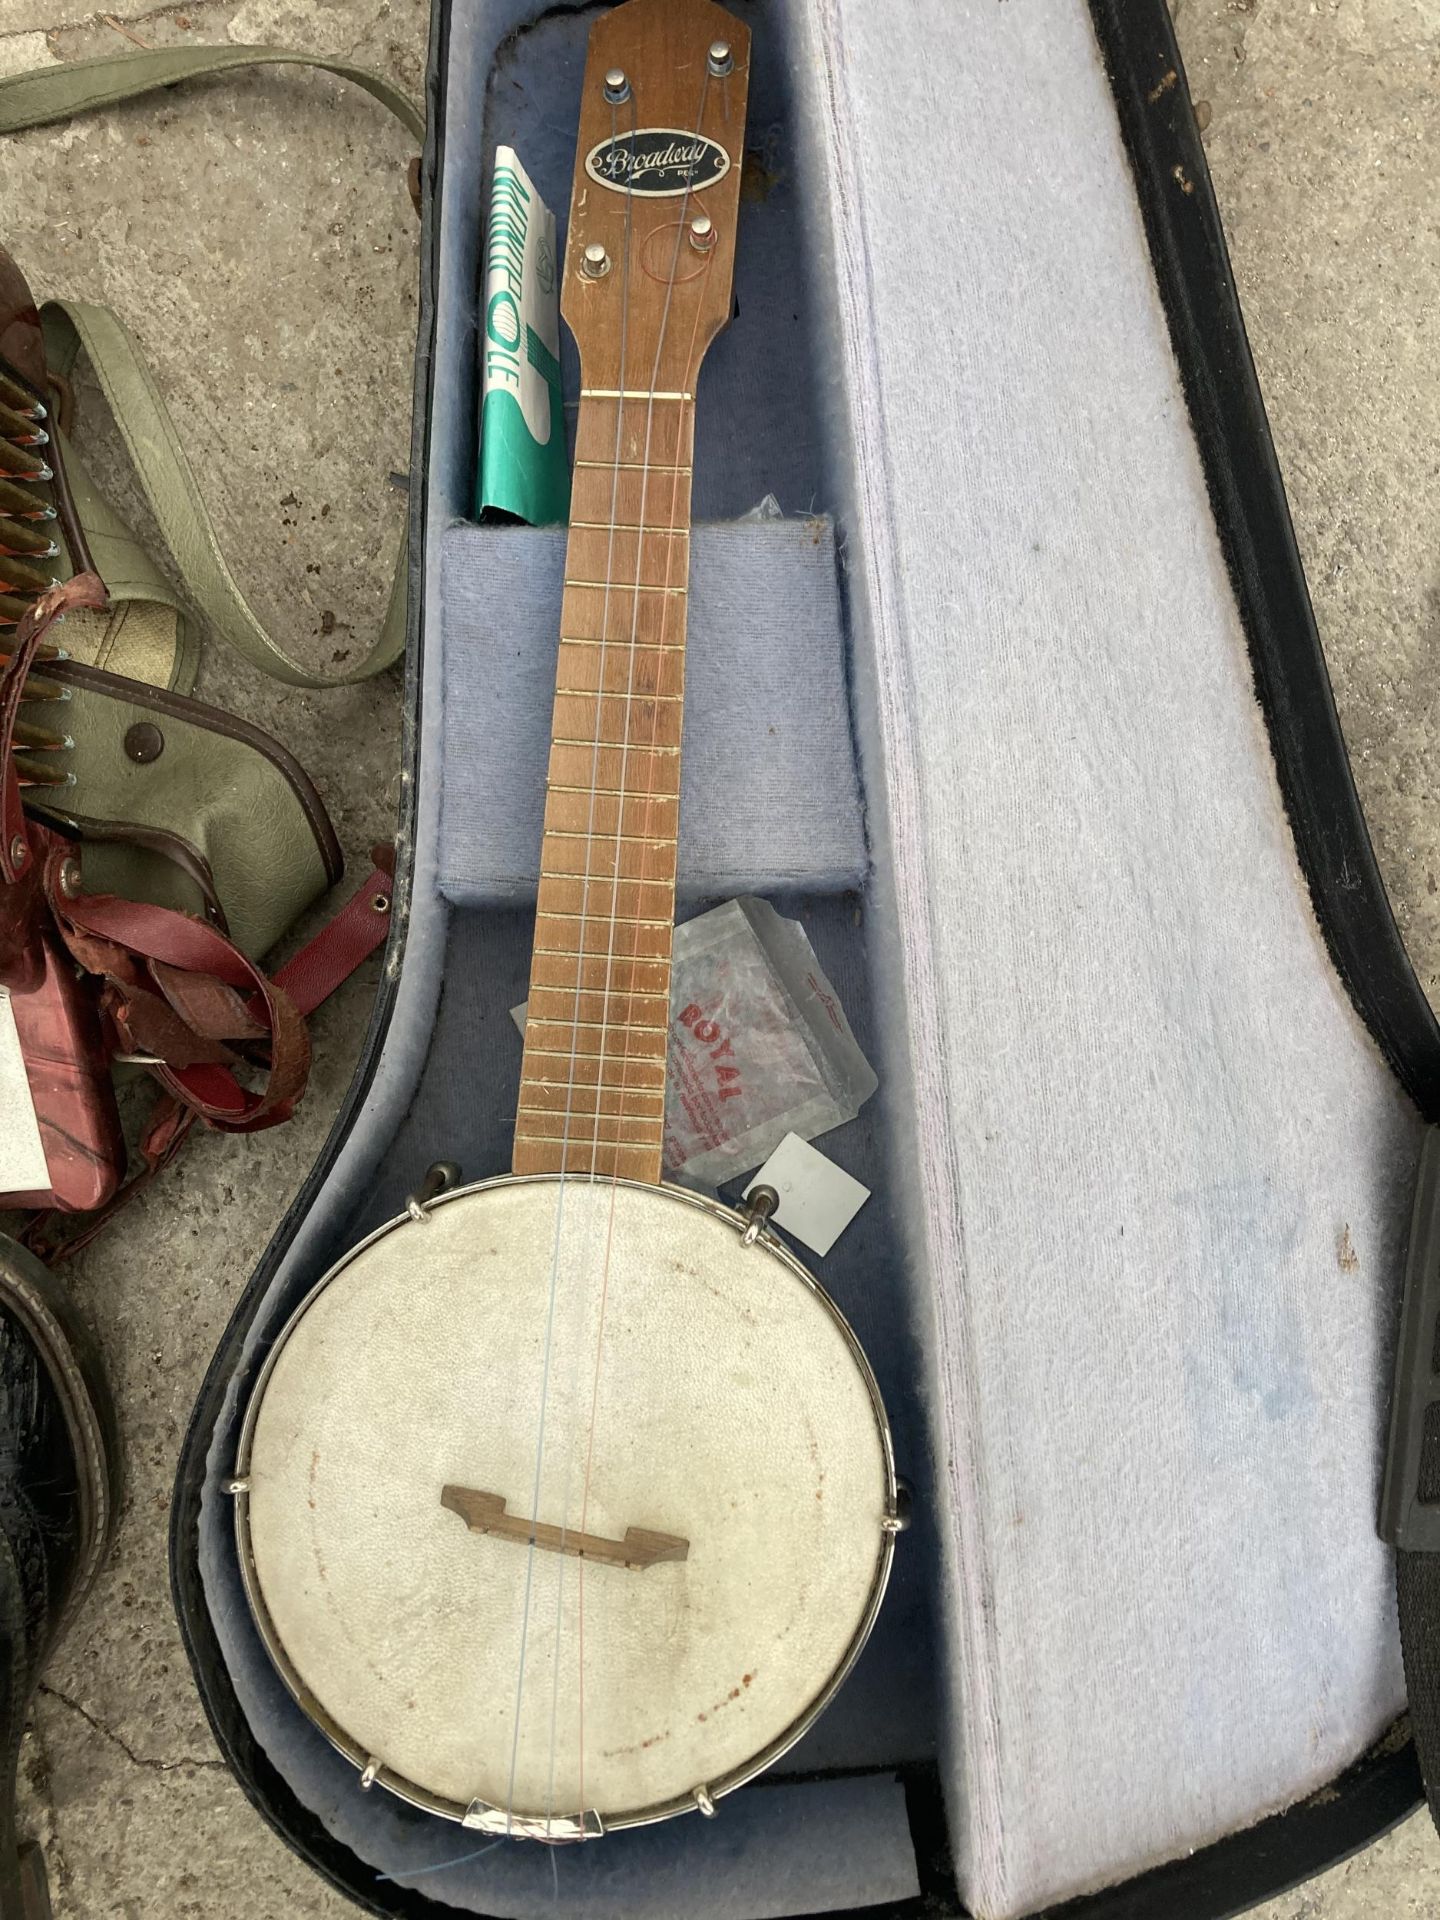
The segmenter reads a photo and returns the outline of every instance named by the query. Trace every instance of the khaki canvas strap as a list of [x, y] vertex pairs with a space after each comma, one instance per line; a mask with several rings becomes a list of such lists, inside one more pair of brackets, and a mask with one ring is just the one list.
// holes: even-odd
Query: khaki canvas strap
[[128, 52], [54, 65], [5, 77], [0, 83], [0, 133], [13, 133], [111, 105], [186, 80], [264, 64], [293, 64], [321, 68], [356, 85], [387, 107], [418, 141], [424, 137], [424, 119], [420, 108], [401, 90], [370, 70], [295, 50], [258, 46], [198, 46]]
[[[393, 663], [403, 651], [406, 625], [406, 542], [402, 538], [388, 610], [377, 641], [357, 665], [338, 675], [317, 674], [286, 653], [258, 620], [224, 559], [210, 518], [160, 392], [129, 333], [108, 309], [91, 303], [55, 301], [43, 308], [50, 365], [68, 368], [81, 348], [90, 360], [123, 438], [143, 491], [197, 610], [218, 635], [255, 665], [275, 678], [303, 687], [341, 686], [365, 679]], [[163, 88], [182, 80], [268, 63], [316, 66], [353, 82], [388, 108], [417, 139], [423, 137], [424, 119], [415, 102], [380, 76], [355, 66], [289, 50], [260, 47], [191, 47], [124, 53], [0, 77], [0, 134], [17, 132]]]

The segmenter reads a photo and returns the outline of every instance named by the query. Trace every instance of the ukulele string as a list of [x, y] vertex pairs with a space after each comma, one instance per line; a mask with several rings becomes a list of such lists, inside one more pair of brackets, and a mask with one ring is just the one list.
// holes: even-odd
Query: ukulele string
[[[657, 695], [669, 609], [669, 582], [674, 543], [675, 508], [678, 499], [679, 453], [682, 444], [686, 405], [691, 409], [691, 465], [693, 478], [693, 400], [678, 402], [680, 421], [671, 466], [671, 493], [666, 527], [650, 529], [647, 516], [655, 399], [693, 186], [688, 179], [680, 202], [675, 241], [666, 282], [665, 297], [648, 392], [646, 425], [636, 543], [636, 584], [632, 589], [632, 616], [626, 676], [627, 714], [622, 753], [613, 868], [618, 879], [623, 841], [626, 789], [625, 774], [630, 742], [629, 711], [634, 699], [641, 597], [638, 582], [642, 570], [643, 542], [648, 531], [662, 531], [666, 538], [666, 564], [661, 596], [661, 623], [656, 671]], [[608, 1296], [619, 1180], [617, 1147], [610, 1185], [610, 1202], [601, 1283], [579, 1532], [586, 1529], [592, 1473], [605, 1314]], [[578, 1776], [582, 1809], [584, 1769], [584, 1611], [585, 1565], [583, 1556], [579, 1562], [577, 1610], [578, 1671], [577, 1694], [579, 1726]], [[661, 700], [652, 698], [651, 737], [647, 747], [648, 770], [644, 804], [644, 833], [641, 844], [646, 846], [653, 808]], [[622, 1135], [632, 1056], [627, 1050], [622, 1062], [617, 1119], [617, 1138]], [[611, 918], [605, 987], [601, 1011], [603, 1021], [607, 1020], [613, 970], [616, 922]], [[682, 378], [687, 374], [693, 363], [701, 306], [697, 296], [688, 347], [683, 360]], [[694, 133], [698, 137], [702, 131], [710, 83], [708, 62], [702, 80]], [[599, 1101], [597, 1096], [592, 1162], [599, 1154]], [[710, 270], [708, 258], [702, 269], [702, 276]], [[634, 963], [632, 955], [631, 980], [633, 989]], [[665, 1019], [668, 1029], [668, 998]], [[676, 801], [678, 837], [678, 793]], [[616, 410], [623, 410], [623, 399]]]
[[[506, 1835], [513, 1834], [514, 1801], [522, 1727], [522, 1712], [535, 1565], [555, 1321], [560, 1279], [565, 1201], [579, 1053], [579, 1019], [584, 988], [586, 932], [592, 874], [591, 869], [600, 756], [600, 700], [597, 692], [584, 869], [580, 879], [580, 902], [570, 1048], [567, 1070], [541, 1379], [540, 1401], [514, 1707], [506, 1812]], [[602, 603], [597, 685], [603, 689], [619, 490], [622, 412], [617, 407], [606, 566]], [[630, 289], [632, 202], [627, 173], [620, 295], [619, 388], [625, 384]], [[560, 1573], [557, 1582], [556, 1666], [558, 1674], [560, 1623], [569, 1499], [567, 1470], [567, 1491], [561, 1529]], [[547, 1795], [546, 1822], [548, 1831], [553, 1813], [555, 1718], [558, 1708], [558, 1682], [552, 1690], [550, 1787]], [[595, 1099], [598, 1110], [603, 1052], [597, 1064]], [[632, 97], [630, 134], [633, 143], [636, 131], [635, 106]], [[612, 139], [617, 136], [616, 110], [611, 104]], [[576, 1292], [583, 1304], [583, 1285]], [[591, 1176], [596, 1172], [592, 1153]]]
[[[563, 1136], [561, 1178], [563, 1182], [570, 1144], [570, 1124], [575, 1102], [579, 1023], [584, 991], [585, 931], [589, 914], [601, 750], [600, 744], [608, 644], [608, 612], [614, 572], [621, 468], [623, 402], [617, 402], [610, 505], [595, 705], [593, 713], [593, 745], [581, 890], [576, 981], [572, 1010], [572, 1035]], [[565, 1542], [568, 1537], [576, 1450], [576, 1421], [580, 1390], [586, 1287], [576, 1286], [571, 1341], [573, 1356], [568, 1402], [570, 1411], [560, 1529], [560, 1552], [556, 1575], [555, 1643], [550, 1710], [550, 1756], [545, 1809], [547, 1833], [553, 1821], [558, 1730], [560, 1652], [563, 1630], [566, 1566]], [[626, 389], [627, 347], [633, 224], [633, 194], [626, 174], [621, 264], [618, 390]], [[577, 1264], [582, 1273], [590, 1267], [590, 1238], [600, 1226], [592, 1210], [586, 1222], [587, 1243]], [[632, 86], [629, 101], [629, 135], [633, 149], [638, 126], [636, 92]], [[602, 1105], [603, 1050], [597, 1062], [594, 1096], [597, 1115]], [[611, 102], [611, 142], [619, 140], [617, 105]], [[596, 1149], [592, 1142], [590, 1176], [597, 1174]], [[611, 887], [611, 911], [616, 910], [615, 887]]]

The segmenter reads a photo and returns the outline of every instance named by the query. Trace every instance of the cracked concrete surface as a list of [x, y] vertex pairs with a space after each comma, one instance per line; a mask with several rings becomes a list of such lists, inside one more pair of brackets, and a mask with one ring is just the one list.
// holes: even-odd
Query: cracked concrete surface
[[[40, 290], [101, 300], [117, 308], [155, 366], [241, 582], [283, 643], [320, 665], [364, 644], [383, 608], [404, 499], [387, 477], [405, 469], [417, 246], [404, 176], [410, 143], [376, 105], [330, 78], [272, 70], [183, 88], [0, 146], [3, 237]], [[1440, 852], [1434, 827], [1440, 484], [1434, 368], [1440, 355], [1440, 275], [1433, 130], [1440, 63], [1440, 0], [1177, 0], [1175, 15], [1342, 713], [1373, 833], [1415, 962], [1432, 996], [1440, 985]], [[316, 1078], [297, 1122], [251, 1140], [206, 1139], [71, 1270], [74, 1289], [105, 1344], [126, 1434], [128, 1483], [116, 1554], [41, 1690], [24, 1756], [23, 1822], [46, 1843], [59, 1920], [346, 1914], [352, 1912], [270, 1834], [219, 1762], [190, 1680], [169, 1602], [165, 1553], [170, 1480], [184, 1422], [229, 1309], [325, 1132], [348, 1079], [374, 982], [373, 966], [316, 1018]], [[61, 16], [56, 0], [0, 0], [0, 72], [128, 44], [277, 41], [372, 64], [418, 93], [426, 25], [423, 0], [213, 0], [160, 10], [121, 0], [109, 15]], [[353, 875], [393, 816], [398, 742], [396, 677], [337, 694], [285, 692], [211, 647], [199, 691], [270, 726], [313, 771], [333, 810]], [[1440, 1845], [1419, 1817], [1355, 1860], [1262, 1910], [1269, 1920], [1337, 1920], [1440, 1911]], [[81, 390], [84, 441], [97, 477], [143, 529], [123, 460], [90, 392]]]

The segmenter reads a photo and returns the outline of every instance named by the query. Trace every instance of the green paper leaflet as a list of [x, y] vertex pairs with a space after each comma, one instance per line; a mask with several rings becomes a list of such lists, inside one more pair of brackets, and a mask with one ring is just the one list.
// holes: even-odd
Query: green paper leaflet
[[537, 526], [568, 519], [570, 482], [566, 452], [559, 352], [558, 274], [555, 218], [538, 195], [513, 149], [498, 146], [487, 232], [481, 330], [482, 409], [477, 510], [499, 510]]

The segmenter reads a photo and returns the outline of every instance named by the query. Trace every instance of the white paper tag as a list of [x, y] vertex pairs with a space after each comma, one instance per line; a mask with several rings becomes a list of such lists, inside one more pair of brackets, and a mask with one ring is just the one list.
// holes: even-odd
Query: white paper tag
[[793, 1132], [784, 1138], [746, 1187], [746, 1199], [757, 1186], [770, 1186], [781, 1196], [772, 1220], [819, 1255], [826, 1255], [870, 1196], [870, 1190]]
[[0, 1195], [48, 1190], [50, 1184], [49, 1173], [9, 995], [4, 989], [0, 989]]

